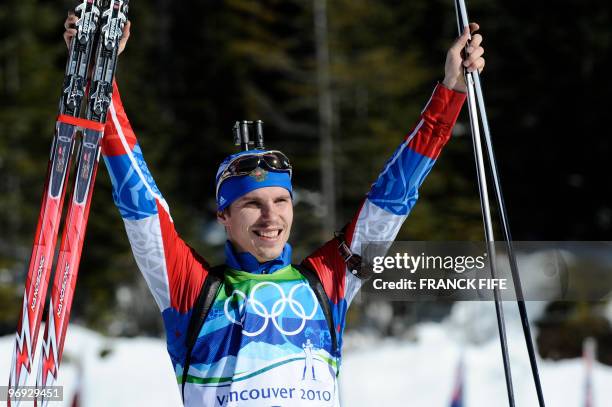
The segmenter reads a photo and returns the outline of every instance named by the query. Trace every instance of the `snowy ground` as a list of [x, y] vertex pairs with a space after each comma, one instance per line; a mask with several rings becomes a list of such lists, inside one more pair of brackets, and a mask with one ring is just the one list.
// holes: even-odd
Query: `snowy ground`
[[[492, 303], [462, 303], [455, 307], [451, 316], [442, 324], [420, 324], [408, 338], [380, 340], [370, 334], [354, 333], [345, 336], [345, 350], [340, 380], [342, 405], [347, 406], [407, 406], [448, 407], [458, 361], [463, 354], [465, 369], [465, 407], [494, 407], [507, 405], [506, 393]], [[60, 371], [60, 384], [64, 385], [65, 403], [53, 403], [51, 407], [68, 405], [80, 377], [82, 406], [127, 406], [180, 406], [180, 398], [163, 340], [145, 338], [125, 339], [110, 339], [73, 324], [68, 331], [64, 362]], [[580, 359], [556, 362], [540, 362], [542, 380], [548, 407], [583, 407], [584, 366]], [[516, 313], [510, 307], [506, 311], [514, 382], [517, 406], [537, 406], [528, 362]], [[612, 406], [612, 369], [595, 363], [593, 377], [594, 407]], [[0, 342], [0, 383], [7, 383], [14, 337], [1, 337]], [[537, 304], [530, 309], [530, 313], [537, 313]]]

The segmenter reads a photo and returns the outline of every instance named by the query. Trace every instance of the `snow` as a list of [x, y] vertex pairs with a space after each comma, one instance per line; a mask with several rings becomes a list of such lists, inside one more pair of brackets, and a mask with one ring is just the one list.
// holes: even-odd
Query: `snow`
[[[405, 406], [448, 407], [454, 383], [458, 361], [463, 357], [465, 369], [465, 384], [464, 391], [466, 407], [507, 406], [507, 398], [493, 303], [466, 302], [456, 304], [450, 316], [443, 323], [425, 323], [417, 325], [406, 338], [381, 339], [375, 335], [353, 331], [345, 335], [344, 355], [340, 377], [341, 400], [344, 406], [400, 405]], [[82, 406], [165, 406], [181, 406], [180, 397], [163, 339], [141, 338], [108, 338], [74, 324], [68, 330], [63, 364], [60, 371], [59, 384], [64, 386], [64, 403], [53, 403], [51, 407], [68, 406], [76, 387], [81, 387]], [[583, 405], [584, 379], [584, 363], [580, 358], [558, 362], [538, 361], [547, 405], [555, 407], [577, 407]], [[510, 355], [517, 406], [538, 406], [516, 305], [506, 302], [505, 307]], [[612, 368], [595, 363], [593, 373], [594, 406], [608, 406], [612, 401]], [[14, 342], [13, 336], [0, 337], [0, 382], [7, 384]], [[542, 308], [541, 304], [528, 304], [532, 320]]]
[[[70, 406], [78, 381], [81, 388], [81, 407], [114, 406], [180, 406], [181, 402], [171, 363], [166, 351], [165, 343], [162, 339], [143, 338], [107, 338], [85, 328], [73, 324], [69, 327], [65, 345], [64, 354], [57, 385], [64, 385], [64, 403], [50, 403], [50, 407]], [[14, 336], [0, 337], [0, 382], [7, 384], [14, 343]], [[34, 385], [35, 375], [30, 375], [28, 384]], [[22, 403], [23, 407], [34, 403]], [[42, 334], [38, 340], [41, 344]]]
[[[351, 406], [388, 405], [425, 406], [449, 406], [459, 360], [463, 357], [465, 375], [464, 382], [464, 402], [466, 407], [507, 406], [507, 395], [493, 302], [463, 302], [455, 305], [449, 318], [441, 324], [419, 324], [409, 340], [391, 339], [383, 341], [373, 336], [354, 334], [346, 338], [345, 347], [350, 350], [345, 353], [340, 377], [342, 405]], [[557, 362], [539, 360], [538, 364], [547, 406], [562, 407], [583, 407], [585, 372], [583, 359], [574, 359]], [[506, 302], [504, 308], [516, 406], [538, 406], [532, 375], [517, 308], [515, 304]], [[593, 390], [594, 406], [609, 406], [612, 401], [612, 368], [595, 362], [593, 369]], [[543, 308], [543, 303], [527, 302], [530, 317], [534, 320]]]

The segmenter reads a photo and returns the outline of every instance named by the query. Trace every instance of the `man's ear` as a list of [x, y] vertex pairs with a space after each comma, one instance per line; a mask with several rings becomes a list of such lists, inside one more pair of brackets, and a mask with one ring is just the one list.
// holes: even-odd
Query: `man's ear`
[[227, 225], [229, 221], [229, 209], [228, 211], [227, 208], [222, 211], [217, 211], [216, 213], [217, 221], [223, 225], [223, 226], [227, 226]]

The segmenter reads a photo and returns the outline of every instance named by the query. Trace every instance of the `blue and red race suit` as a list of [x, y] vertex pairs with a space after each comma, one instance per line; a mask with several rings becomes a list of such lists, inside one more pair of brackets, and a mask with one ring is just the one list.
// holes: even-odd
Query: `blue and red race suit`
[[[113, 185], [113, 198], [122, 216], [135, 259], [161, 312], [164, 323], [168, 350], [180, 388], [183, 374], [187, 374], [184, 403], [189, 406], [339, 406], [339, 395], [337, 381], [341, 357], [342, 336], [348, 307], [363, 282], [349, 271], [334, 239], [329, 240], [301, 263], [317, 273], [329, 299], [339, 346], [334, 355], [327, 322], [315, 295], [300, 273], [291, 266], [291, 246], [287, 244], [279, 258], [260, 265], [250, 253], [236, 253], [229, 241], [225, 247], [227, 267], [222, 285], [196, 341], [189, 372], [182, 372], [186, 349], [185, 336], [196, 298], [207, 275], [207, 263], [177, 235], [168, 207], [146, 165], [139, 145], [128, 120], [115, 83], [113, 101], [105, 131], [103, 154]], [[345, 230], [344, 240], [354, 254], [360, 254], [362, 243], [370, 241], [393, 241], [418, 198], [418, 189], [446, 144], [466, 96], [438, 85], [416, 124], [390, 158]]]

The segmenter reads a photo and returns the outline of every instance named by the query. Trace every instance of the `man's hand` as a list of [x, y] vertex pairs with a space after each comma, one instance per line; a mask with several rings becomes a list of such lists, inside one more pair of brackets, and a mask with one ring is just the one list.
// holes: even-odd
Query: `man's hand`
[[[70, 47], [70, 43], [73, 37], [77, 34], [76, 23], [78, 21], [78, 17], [72, 11], [68, 11], [68, 16], [64, 23], [65, 31], [63, 35], [65, 41], [68, 48]], [[130, 35], [130, 27], [131, 23], [128, 19], [124, 26], [121, 39], [119, 45], [118, 53], [121, 54], [125, 48]]]
[[[474, 34], [469, 42], [470, 32], [473, 33], [479, 29], [479, 25], [475, 23], [470, 23], [469, 29], [466, 27], [463, 33], [454, 43], [449, 50], [447, 54], [445, 66], [445, 76], [443, 84], [450, 89], [462, 92], [467, 92], [463, 71], [464, 67], [470, 72], [477, 70], [480, 72], [484, 69], [485, 61], [483, 57], [484, 49], [481, 45], [483, 37], [479, 34]], [[467, 55], [464, 60], [462, 52], [465, 48], [468, 44], [466, 51]]]

